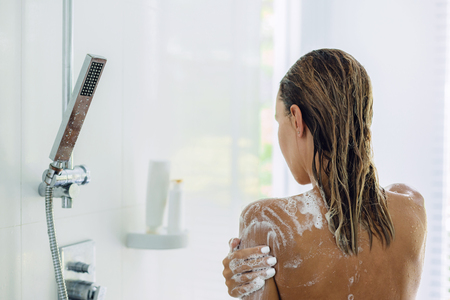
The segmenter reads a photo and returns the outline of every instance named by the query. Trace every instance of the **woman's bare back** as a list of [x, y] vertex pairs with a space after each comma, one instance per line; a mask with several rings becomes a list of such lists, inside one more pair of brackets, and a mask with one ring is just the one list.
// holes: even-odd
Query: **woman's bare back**
[[241, 249], [264, 244], [269, 244], [278, 261], [275, 267], [277, 272], [274, 279], [269, 280], [264, 289], [250, 295], [248, 299], [272, 299], [273, 289], [277, 288], [280, 300], [296, 299], [414, 299], [419, 285], [423, 262], [426, 236], [426, 216], [422, 195], [404, 184], [397, 184], [386, 187], [388, 206], [395, 229], [395, 238], [389, 247], [384, 248], [379, 239], [374, 236], [371, 250], [367, 232], [360, 227], [359, 234], [359, 255], [346, 255], [337, 248], [335, 240], [329, 229], [325, 216], [327, 210], [319, 193], [313, 190], [298, 196], [287, 198], [262, 200], [251, 204], [242, 212], [240, 233], [241, 239]]

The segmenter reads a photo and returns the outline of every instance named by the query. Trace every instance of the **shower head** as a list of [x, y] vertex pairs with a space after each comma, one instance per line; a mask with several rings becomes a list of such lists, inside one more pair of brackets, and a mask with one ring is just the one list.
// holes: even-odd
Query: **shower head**
[[50, 159], [53, 161], [68, 161], [70, 158], [77, 139], [93, 97], [99, 80], [102, 74], [104, 65], [106, 64], [106, 60], [104, 57], [87, 54], [68, 105], [63, 117], [60, 127], [50, 154]]

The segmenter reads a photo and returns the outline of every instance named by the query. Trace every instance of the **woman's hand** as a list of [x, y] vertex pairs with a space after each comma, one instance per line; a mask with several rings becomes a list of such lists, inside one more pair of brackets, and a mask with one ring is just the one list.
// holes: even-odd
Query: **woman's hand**
[[273, 267], [276, 263], [276, 258], [268, 255], [270, 251], [269, 246], [261, 246], [239, 250], [238, 247], [240, 243], [239, 239], [235, 238], [230, 240], [230, 252], [227, 257], [223, 260], [224, 269], [223, 274], [225, 278], [229, 295], [233, 297], [243, 297], [262, 288], [265, 284], [265, 280], [275, 276], [275, 270]]

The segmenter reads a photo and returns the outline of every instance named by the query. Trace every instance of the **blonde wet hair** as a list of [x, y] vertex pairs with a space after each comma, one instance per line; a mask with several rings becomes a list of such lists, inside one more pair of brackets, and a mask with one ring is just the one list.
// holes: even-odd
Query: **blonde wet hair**
[[280, 83], [280, 97], [286, 108], [286, 114], [290, 117], [290, 107], [295, 104], [301, 109], [303, 118], [314, 139], [314, 156], [318, 158], [318, 167], [314, 158], [312, 167], [314, 178], [325, 199], [328, 209], [326, 216], [330, 230], [334, 235], [338, 247], [346, 254], [358, 254], [358, 233], [359, 223], [368, 232], [371, 246], [375, 235], [384, 245], [389, 246], [395, 235], [393, 223], [388, 210], [385, 191], [379, 184], [377, 173], [373, 160], [370, 126], [372, 122], [373, 104], [371, 81], [363, 66], [354, 58], [346, 52], [336, 49], [321, 49], [310, 52], [299, 59], [290, 69]]

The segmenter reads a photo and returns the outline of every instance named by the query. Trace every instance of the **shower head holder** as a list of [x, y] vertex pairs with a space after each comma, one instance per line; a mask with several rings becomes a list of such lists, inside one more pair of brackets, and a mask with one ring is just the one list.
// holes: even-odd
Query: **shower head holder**
[[45, 197], [45, 190], [47, 185], [53, 187], [53, 198], [62, 198], [62, 208], [72, 208], [72, 199], [76, 198], [79, 192], [79, 186], [87, 184], [90, 182], [90, 172], [88, 168], [84, 165], [76, 166], [72, 169], [59, 169], [55, 170], [51, 163], [49, 169], [44, 171], [42, 177], [42, 182], [39, 186], [39, 192], [40, 196]]
[[46, 187], [49, 186], [53, 188], [53, 197], [62, 197], [62, 204], [63, 208], [72, 208], [72, 200], [78, 193], [78, 186], [89, 183], [90, 179], [90, 172], [85, 165], [76, 166], [72, 170], [70, 161], [75, 144], [77, 140], [100, 79], [106, 62], [105, 58], [97, 55], [87, 54], [83, 64], [66, 110], [65, 110], [61, 124], [50, 154], [50, 159], [53, 161], [43, 175], [42, 182], [39, 187], [39, 194], [44, 197]]

